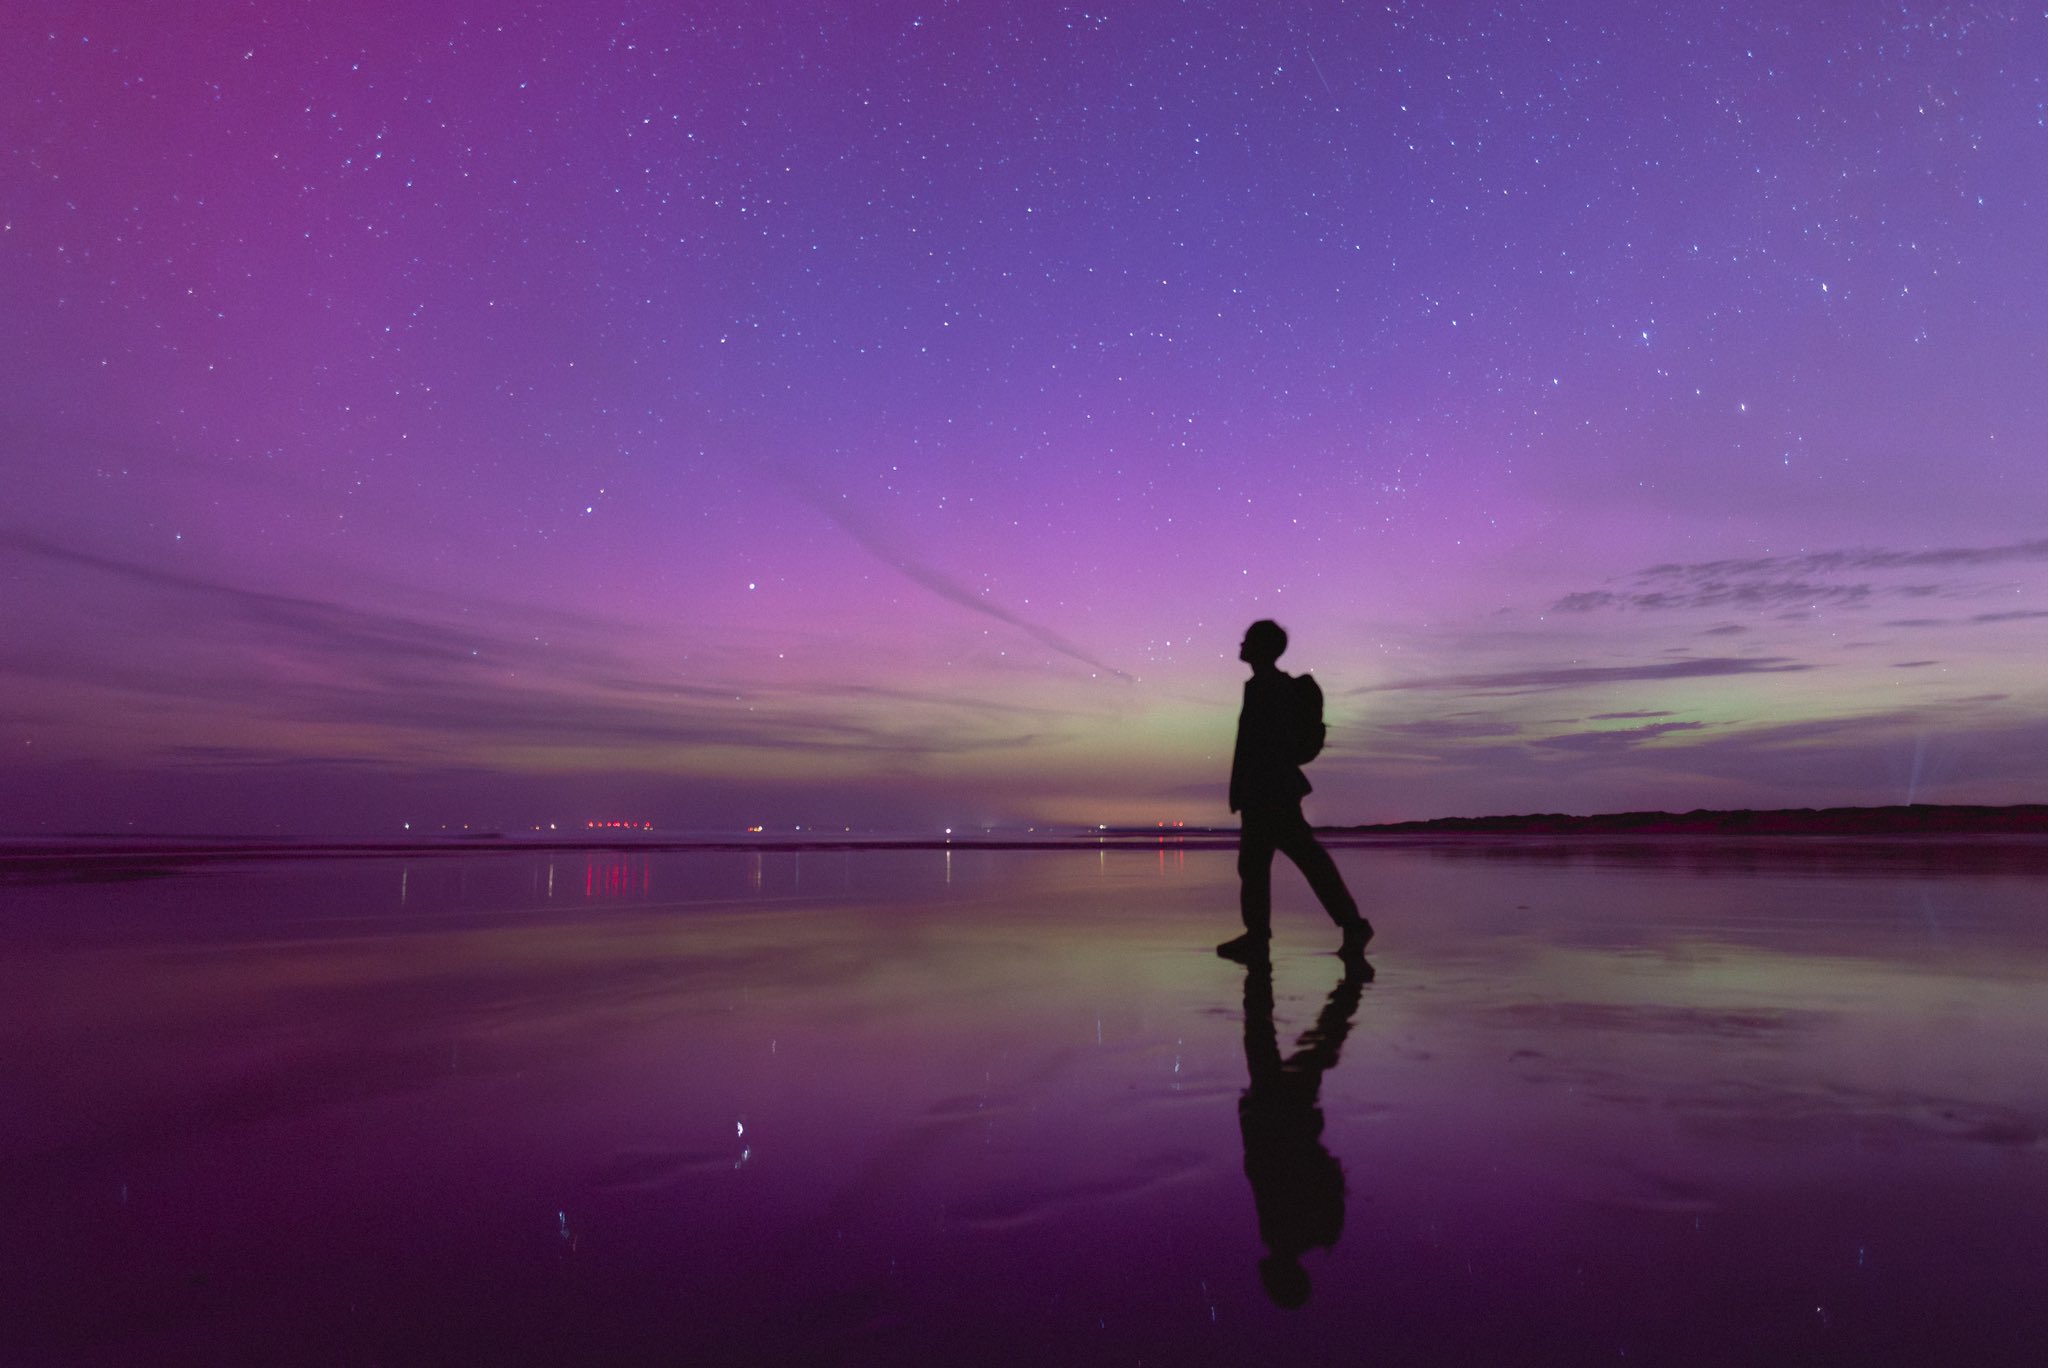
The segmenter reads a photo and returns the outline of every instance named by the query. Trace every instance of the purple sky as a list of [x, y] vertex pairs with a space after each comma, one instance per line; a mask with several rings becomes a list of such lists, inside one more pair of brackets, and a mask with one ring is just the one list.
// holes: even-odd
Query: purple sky
[[375, 831], [628, 817], [674, 826], [1220, 821], [1244, 624], [1277, 616], [1328, 693], [1333, 734], [1309, 811], [1326, 823], [1535, 810], [2043, 799], [2048, 787], [2048, 15], [1982, 5], [1227, 3], [40, 4], [0, 17], [0, 721], [0, 828]]

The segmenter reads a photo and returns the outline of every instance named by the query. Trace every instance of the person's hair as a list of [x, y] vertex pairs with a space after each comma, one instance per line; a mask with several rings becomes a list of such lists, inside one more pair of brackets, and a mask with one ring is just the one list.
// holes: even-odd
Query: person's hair
[[1246, 641], [1265, 657], [1276, 660], [1286, 651], [1288, 644], [1288, 634], [1278, 623], [1268, 619], [1262, 619], [1251, 624], [1246, 633]]

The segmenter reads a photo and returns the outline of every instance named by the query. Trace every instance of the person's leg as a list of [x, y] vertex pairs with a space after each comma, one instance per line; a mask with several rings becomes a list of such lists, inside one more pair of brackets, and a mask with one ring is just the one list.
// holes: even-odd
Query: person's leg
[[1331, 856], [1316, 838], [1312, 829], [1297, 809], [1276, 842], [1277, 848], [1287, 854], [1302, 872], [1327, 914], [1344, 933], [1342, 953], [1359, 955], [1372, 934], [1370, 924], [1360, 915], [1357, 906]]
[[1246, 810], [1243, 815], [1237, 866], [1240, 879], [1240, 904], [1242, 919], [1247, 932], [1262, 939], [1270, 937], [1271, 891], [1271, 867], [1276, 845], [1272, 822], [1253, 810]]
[[1243, 812], [1237, 865], [1240, 881], [1240, 908], [1245, 934], [1217, 946], [1219, 955], [1249, 963], [1265, 960], [1270, 938], [1270, 900], [1271, 866], [1275, 848], [1272, 822], [1253, 809]]

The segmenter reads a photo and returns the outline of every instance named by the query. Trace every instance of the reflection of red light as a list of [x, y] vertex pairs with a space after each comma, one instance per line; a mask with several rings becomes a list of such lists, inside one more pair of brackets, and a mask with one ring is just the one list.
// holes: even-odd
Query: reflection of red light
[[586, 862], [585, 894], [587, 899], [598, 900], [650, 895], [652, 862], [645, 858], [619, 855], [607, 859], [592, 855]]

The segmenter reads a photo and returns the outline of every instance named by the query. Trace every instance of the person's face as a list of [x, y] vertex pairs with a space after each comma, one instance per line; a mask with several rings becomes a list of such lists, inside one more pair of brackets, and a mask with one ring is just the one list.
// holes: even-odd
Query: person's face
[[1253, 662], [1253, 646], [1249, 634], [1242, 639], [1238, 656], [1240, 661], [1248, 664]]

